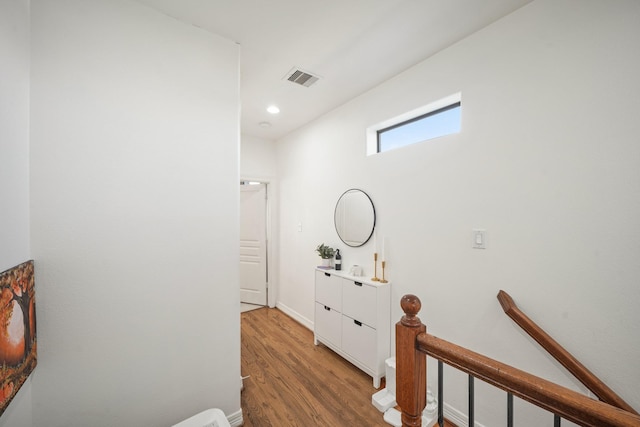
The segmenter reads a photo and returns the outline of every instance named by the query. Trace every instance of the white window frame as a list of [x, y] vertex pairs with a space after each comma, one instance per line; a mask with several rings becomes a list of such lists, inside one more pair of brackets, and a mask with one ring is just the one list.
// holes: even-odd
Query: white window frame
[[366, 150], [367, 156], [378, 154], [378, 131], [382, 130], [413, 119], [430, 113], [451, 105], [457, 103], [461, 103], [461, 92], [456, 93], [400, 115], [376, 124], [367, 128], [366, 131]]

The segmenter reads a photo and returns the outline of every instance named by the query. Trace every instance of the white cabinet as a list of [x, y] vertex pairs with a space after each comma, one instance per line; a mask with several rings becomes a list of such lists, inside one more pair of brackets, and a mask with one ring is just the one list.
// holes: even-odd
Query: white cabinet
[[[376, 350], [377, 330], [363, 323], [344, 315], [342, 317], [342, 327], [343, 343], [342, 350], [347, 354], [360, 362], [373, 371], [376, 371]], [[388, 359], [388, 350], [383, 360]], [[374, 373], [369, 373], [376, 379]], [[382, 371], [380, 377], [383, 376], [384, 371]]]
[[322, 341], [340, 349], [342, 341], [341, 339], [342, 317], [341, 313], [335, 309], [323, 304], [316, 302], [315, 318], [314, 325], [314, 332], [316, 339], [316, 346], [318, 337], [322, 337]]
[[339, 312], [342, 312], [342, 280], [340, 276], [322, 271], [316, 271], [316, 285], [315, 298], [316, 302], [327, 306]]
[[362, 277], [351, 276], [341, 271], [316, 269], [315, 274], [315, 304], [314, 341], [316, 345], [321, 342], [362, 370], [373, 377], [374, 388], [379, 388], [381, 379], [385, 373], [385, 361], [390, 355], [390, 284], [371, 281]]

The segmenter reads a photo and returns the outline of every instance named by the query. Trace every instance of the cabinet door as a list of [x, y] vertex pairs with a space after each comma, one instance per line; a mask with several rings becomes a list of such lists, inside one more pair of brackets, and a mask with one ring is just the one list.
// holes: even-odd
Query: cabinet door
[[341, 313], [340, 313], [333, 309], [320, 303], [316, 302], [314, 328], [314, 333], [318, 339], [329, 341], [327, 342], [339, 348], [341, 345]]
[[375, 371], [377, 355], [376, 348], [376, 331], [370, 327], [363, 323], [344, 315], [342, 317], [342, 350], [363, 364], [373, 371]]
[[327, 272], [320, 271], [316, 271], [315, 288], [316, 295], [314, 300], [341, 312], [342, 310], [342, 279], [339, 277]]
[[357, 320], [364, 323], [373, 328], [376, 328], [377, 308], [377, 287], [351, 280], [343, 279], [343, 307], [342, 312], [353, 319]]

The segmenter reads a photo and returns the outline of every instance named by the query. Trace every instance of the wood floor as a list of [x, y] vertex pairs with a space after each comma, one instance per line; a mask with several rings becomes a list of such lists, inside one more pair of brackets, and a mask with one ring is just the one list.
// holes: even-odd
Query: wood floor
[[[280, 311], [268, 307], [242, 313], [242, 335], [241, 366], [244, 383], [241, 402], [245, 427], [327, 426], [331, 427], [346, 426], [361, 426], [365, 427], [390, 426], [383, 421], [383, 415], [371, 404], [371, 395], [376, 392], [370, 377], [323, 345], [315, 346], [313, 342], [313, 333]], [[450, 423], [445, 426], [455, 427]]]
[[371, 403], [371, 395], [376, 392], [370, 377], [323, 345], [315, 346], [313, 342], [313, 333], [278, 310], [265, 308], [242, 313], [242, 334], [241, 367], [243, 377], [250, 376], [245, 379], [241, 402], [245, 427], [326, 426], [332, 427], [343, 426], [390, 426], [383, 421], [383, 415]]

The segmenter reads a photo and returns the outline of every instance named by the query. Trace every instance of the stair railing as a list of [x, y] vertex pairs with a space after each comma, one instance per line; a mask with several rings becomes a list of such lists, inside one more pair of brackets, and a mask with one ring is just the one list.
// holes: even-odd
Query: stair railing
[[505, 313], [552, 356], [571, 373], [596, 396], [602, 401], [635, 414], [638, 415], [636, 411], [618, 395], [557, 342], [532, 320], [519, 309], [509, 294], [502, 290], [500, 290], [497, 297]]
[[[508, 416], [507, 425], [513, 426], [513, 396], [516, 396], [554, 414], [554, 425], [559, 427], [561, 417], [582, 426], [595, 427], [640, 427], [640, 416], [603, 402], [592, 399], [579, 393], [436, 337], [427, 333], [426, 327], [417, 316], [421, 306], [419, 298], [413, 295], [405, 295], [401, 301], [401, 306], [405, 314], [396, 325], [396, 400], [401, 409], [401, 418], [403, 427], [420, 427], [422, 413], [426, 404], [426, 355], [431, 356], [439, 361], [439, 372], [443, 362], [468, 374], [470, 394], [469, 425], [473, 427], [473, 379], [477, 378], [507, 392]], [[442, 394], [439, 398], [439, 424], [443, 426], [442, 409]], [[439, 383], [439, 391], [443, 387]]]

